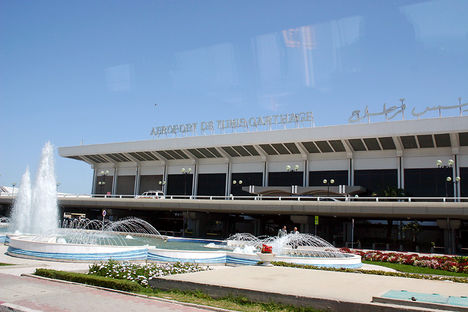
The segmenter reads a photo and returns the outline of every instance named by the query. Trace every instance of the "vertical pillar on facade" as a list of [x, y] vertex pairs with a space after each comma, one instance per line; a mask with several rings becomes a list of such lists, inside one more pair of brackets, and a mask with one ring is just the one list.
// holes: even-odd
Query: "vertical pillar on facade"
[[94, 169], [93, 173], [93, 177], [92, 186], [91, 194], [96, 194], [97, 178], [98, 170], [93, 164], [93, 169]]
[[225, 192], [225, 196], [229, 196], [231, 194], [231, 190], [232, 184], [231, 185], [232, 177], [232, 165], [231, 161], [228, 161], [227, 166], [226, 183]]
[[194, 164], [193, 176], [192, 185], [192, 196], [197, 194], [198, 186], [198, 165], [196, 161]]
[[402, 173], [402, 157], [400, 156], [398, 157], [397, 158], [397, 187], [402, 189], [403, 188], [404, 188], [403, 184]]
[[353, 186], [354, 184], [354, 165], [353, 158], [349, 158], [348, 173], [348, 185]]
[[303, 183], [303, 187], [307, 187], [309, 184], [309, 175], [308, 164], [308, 160], [306, 160], [308, 159], [304, 160], [304, 168]]
[[162, 188], [162, 189], [165, 195], [166, 193], [167, 195], [168, 179], [168, 171], [167, 164], [168, 163], [164, 162], [163, 175], [163, 182], [165, 182], [165, 183]]
[[137, 165], [136, 168], [135, 176], [134, 189], [134, 196], [138, 195], [139, 193], [140, 177], [140, 173], [141, 169], [139, 165]]
[[268, 185], [268, 161], [265, 161], [263, 171], [263, 187], [269, 186]]
[[113, 172], [113, 178], [112, 189], [111, 193], [112, 195], [116, 195], [117, 190], [118, 176], [118, 169], [115, 165]]
[[458, 198], [456, 197], [460, 196], [460, 183], [457, 183], [456, 181], [456, 177], [459, 176], [460, 176], [460, 172], [458, 162], [458, 158], [456, 154], [453, 155], [454, 163], [452, 181], [456, 182], [454, 184], [453, 182], [454, 193], [453, 193], [455, 198]]

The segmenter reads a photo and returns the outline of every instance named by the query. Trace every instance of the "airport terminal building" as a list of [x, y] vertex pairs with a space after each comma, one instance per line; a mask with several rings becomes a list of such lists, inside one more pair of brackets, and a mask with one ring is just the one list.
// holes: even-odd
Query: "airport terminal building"
[[[61, 156], [89, 163], [94, 170], [92, 194], [137, 195], [149, 190], [162, 190], [167, 197], [192, 196], [193, 200], [207, 196], [221, 199], [239, 196], [344, 196], [388, 196], [384, 190], [403, 189], [406, 195], [414, 198], [443, 197], [452, 197], [451, 201], [465, 201], [468, 196], [468, 116], [456, 116], [410, 120], [352, 123], [344, 125], [314, 127], [312, 122], [305, 126], [296, 120], [296, 127], [261, 131], [240, 131], [232, 125], [249, 124], [249, 120], [231, 121], [231, 129], [222, 133], [212, 134], [207, 131], [201, 135], [168, 136], [175, 128], [158, 127], [152, 130], [157, 139], [143, 141], [61, 147], [58, 152]], [[227, 235], [231, 231], [251, 231], [258, 235], [274, 233], [275, 227], [287, 222], [289, 227], [298, 223], [303, 231], [311, 229], [305, 223], [314, 224], [312, 219], [299, 221], [292, 216], [279, 215], [243, 216], [241, 212], [234, 215], [227, 212], [211, 215], [205, 223], [208, 232], [216, 232], [215, 227], [226, 227], [226, 222], [237, 223], [229, 225]], [[362, 225], [356, 235], [364, 245], [366, 238], [388, 244], [402, 240], [402, 227], [410, 220], [410, 216], [397, 219], [382, 215], [381, 222], [374, 212], [372, 217], [356, 219], [356, 224]], [[420, 219], [422, 228], [420, 232], [421, 240], [433, 246], [447, 244], [448, 239], [459, 247], [468, 246], [468, 219], [459, 218], [452, 226], [456, 233], [448, 233], [436, 218]], [[349, 228], [354, 219], [351, 212], [348, 217], [341, 218], [334, 216], [322, 217], [318, 232], [326, 239], [339, 245], [350, 241]], [[190, 124], [178, 126], [178, 130], [194, 130]], [[173, 220], [177, 218], [178, 213], [166, 218]]]
[[[404, 189], [408, 195], [413, 197], [424, 196], [468, 196], [468, 123], [468, 117], [453, 117], [316, 127], [309, 127], [278, 130], [169, 138], [144, 141], [65, 147], [59, 149], [60, 155], [89, 163], [94, 170], [92, 194], [136, 195], [148, 190], [162, 189], [166, 195], [197, 195], [204, 196], [250, 195], [248, 186], [271, 187], [289, 187], [294, 185], [299, 187], [324, 186], [324, 179], [336, 182], [327, 186], [331, 193], [339, 193], [338, 185], [363, 187], [367, 195], [378, 194], [388, 186]], [[454, 182], [447, 186], [446, 177], [451, 177]], [[438, 168], [437, 160], [442, 160], [444, 168]], [[456, 183], [456, 177], [461, 177], [460, 183]], [[447, 164], [451, 158], [454, 164]]]

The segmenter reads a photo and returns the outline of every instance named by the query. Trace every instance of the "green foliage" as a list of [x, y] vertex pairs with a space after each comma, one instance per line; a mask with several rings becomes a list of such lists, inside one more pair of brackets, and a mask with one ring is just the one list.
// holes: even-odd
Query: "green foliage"
[[447, 276], [441, 276], [425, 274], [421, 274], [398, 272], [389, 272], [377, 270], [350, 269], [346, 268], [319, 267], [310, 265], [304, 265], [296, 264], [281, 262], [271, 262], [273, 265], [278, 266], [291, 267], [295, 268], [310, 269], [343, 272], [358, 273], [378, 275], [411, 278], [433, 280], [448, 280], [453, 282], [464, 283], [468, 283], [468, 278]]
[[449, 276], [468, 277], [468, 273], [463, 273], [453, 272], [449, 271], [418, 266], [395, 263], [376, 261], [362, 261], [363, 263], [382, 266], [394, 269], [401, 272], [414, 273], [422, 274], [445, 275]]
[[394, 186], [388, 186], [377, 194], [380, 197], [407, 197], [408, 195], [404, 189], [398, 188]]
[[114, 279], [106, 277], [89, 275], [85, 274], [61, 271], [45, 269], [36, 269], [35, 275], [41, 276], [54, 279], [58, 279], [63, 280], [80, 283], [97, 286], [114, 289], [131, 292], [138, 292], [142, 290], [142, 287], [138, 283], [126, 280], [122, 280]]
[[207, 270], [209, 268], [191, 263], [157, 263], [139, 264], [127, 262], [119, 262], [114, 260], [110, 260], [106, 262], [96, 263], [90, 266], [89, 270], [89, 274], [94, 275], [109, 277], [120, 279], [124, 279], [136, 282], [144, 286], [148, 286], [148, 282], [151, 278], [175, 274], [195, 272]]

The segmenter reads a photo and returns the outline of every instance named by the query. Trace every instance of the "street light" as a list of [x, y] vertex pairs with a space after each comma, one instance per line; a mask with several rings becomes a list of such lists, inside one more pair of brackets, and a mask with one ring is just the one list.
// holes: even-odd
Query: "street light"
[[15, 194], [15, 190], [16, 182], [13, 182], [12, 185], [12, 196], [16, 195]]
[[[448, 168], [453, 168], [453, 167], [455, 163], [453, 159], [449, 159], [447, 162], [447, 164], [444, 164], [442, 160], [441, 161], [440, 159], [436, 161], [436, 164], [437, 168], [441, 169]], [[455, 181], [452, 181], [452, 177], [451, 176], [447, 176], [445, 179], [445, 197], [448, 197], [448, 190], [447, 185], [450, 183], [456, 184], [456, 183], [460, 182], [461, 178], [457, 176], [455, 179]]]
[[181, 171], [182, 174], [184, 174], [184, 195], [187, 195], [187, 175], [190, 174], [191, 174], [192, 170], [191, 168], [185, 169], [186, 168], [182, 168]]
[[324, 179], [322, 180], [323, 184], [327, 185], [327, 197], [329, 197], [329, 192], [330, 184], [332, 184], [332, 186], [335, 182], [335, 180], [333, 179], [328, 179], [330, 180]]
[[286, 167], [286, 171], [289, 172], [297, 172], [299, 169], [299, 165], [295, 165], [293, 169], [291, 165], [287, 165]]
[[[456, 185], [458, 182], [459, 184], [461, 180], [462, 179], [458, 176], [455, 177], [455, 181], [452, 181], [452, 178], [448, 176], [447, 178], [446, 176], [446, 197], [448, 196], [447, 193], [447, 184], [451, 183], [455, 185], [455, 189], [457, 189]], [[457, 196], [455, 193], [455, 198], [457, 198]]]
[[56, 189], [58, 193], [59, 187], [61, 184], [60, 182], [59, 182], [56, 183]]
[[292, 181], [293, 179], [293, 172], [297, 172], [299, 169], [299, 165], [295, 164], [293, 168], [291, 165], [287, 165], [286, 167], [286, 171], [290, 173], [291, 179], [291, 193], [293, 194], [297, 194], [297, 185], [293, 185], [294, 181]]
[[240, 185], [244, 184], [243, 183], [243, 181], [242, 180], [238, 180], [240, 181], [233, 180], [233, 182], [232, 182], [234, 185], [238, 183]]
[[161, 190], [163, 190], [164, 185], [167, 183], [165, 180], [161, 180], [157, 183], [160, 185]]

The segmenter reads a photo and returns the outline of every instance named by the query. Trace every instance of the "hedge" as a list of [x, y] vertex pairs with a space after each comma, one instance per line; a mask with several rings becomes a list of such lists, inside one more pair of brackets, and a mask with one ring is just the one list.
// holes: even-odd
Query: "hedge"
[[89, 275], [81, 273], [77, 273], [60, 271], [47, 269], [36, 269], [35, 275], [41, 276], [49, 278], [63, 280], [80, 283], [97, 286], [113, 289], [131, 292], [138, 292], [143, 290], [143, 287], [138, 284], [138, 283], [126, 280], [119, 280], [111, 278], [93, 275]]

